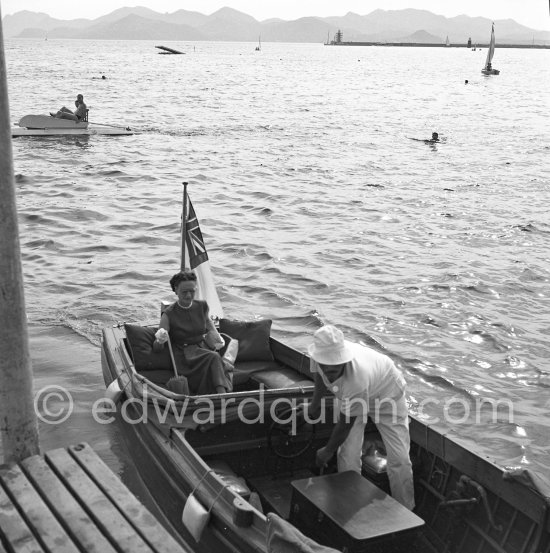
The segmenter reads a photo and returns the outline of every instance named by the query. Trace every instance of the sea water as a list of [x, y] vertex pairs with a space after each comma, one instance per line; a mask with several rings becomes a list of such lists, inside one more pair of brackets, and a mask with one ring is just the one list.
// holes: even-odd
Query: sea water
[[[304, 352], [314, 331], [324, 322], [338, 325], [349, 339], [379, 348], [391, 356], [407, 377], [410, 410], [478, 453], [504, 466], [523, 467], [547, 476], [550, 426], [550, 295], [549, 139], [550, 59], [548, 50], [497, 49], [493, 60], [500, 76], [481, 76], [486, 52], [460, 48], [333, 47], [317, 44], [263, 44], [259, 53], [252, 43], [165, 43], [185, 55], [158, 55], [153, 41], [7, 40], [6, 49], [11, 120], [72, 106], [77, 93], [83, 93], [91, 122], [129, 126], [137, 132], [132, 136], [16, 138], [13, 149], [25, 290], [36, 391], [59, 385], [71, 392], [75, 410], [64, 423], [39, 425], [44, 450], [87, 440], [117, 472], [125, 476], [132, 467], [116, 425], [101, 425], [91, 416], [92, 404], [104, 394], [99, 349], [101, 328], [120, 322], [157, 322], [160, 301], [172, 297], [167, 280], [179, 267], [179, 229], [183, 181], [189, 182], [189, 192], [199, 218], [226, 316], [241, 319], [272, 318], [273, 334]], [[428, 138], [436, 130], [442, 141], [436, 145], [414, 140]]]

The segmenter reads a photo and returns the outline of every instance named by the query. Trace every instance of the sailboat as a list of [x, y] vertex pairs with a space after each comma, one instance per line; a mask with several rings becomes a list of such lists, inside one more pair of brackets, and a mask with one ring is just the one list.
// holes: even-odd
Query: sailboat
[[493, 22], [489, 46], [485, 65], [481, 72], [482, 74], [489, 75], [499, 75], [500, 71], [492, 68], [492, 61], [494, 53], [495, 45], [494, 24]]
[[446, 39], [446, 43], [445, 46], [448, 47], [450, 46], [450, 43], [448, 35], [447, 35]]
[[261, 36], [260, 34], [259, 39], [258, 46], [256, 46], [255, 51], [261, 51]]

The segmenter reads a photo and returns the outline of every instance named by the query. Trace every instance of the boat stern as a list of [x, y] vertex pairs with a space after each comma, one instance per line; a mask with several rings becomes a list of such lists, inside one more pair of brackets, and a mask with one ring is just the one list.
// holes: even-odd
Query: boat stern
[[73, 129], [84, 130], [88, 128], [88, 122], [77, 122], [73, 120], [56, 118], [48, 115], [27, 115], [19, 119], [18, 126], [28, 129]]

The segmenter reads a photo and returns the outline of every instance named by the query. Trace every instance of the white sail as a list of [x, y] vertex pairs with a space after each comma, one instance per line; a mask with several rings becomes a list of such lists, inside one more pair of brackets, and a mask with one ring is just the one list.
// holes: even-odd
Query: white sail
[[487, 68], [488, 66], [492, 61], [494, 53], [495, 42], [494, 29], [494, 24], [493, 22], [490, 41], [485, 67]]

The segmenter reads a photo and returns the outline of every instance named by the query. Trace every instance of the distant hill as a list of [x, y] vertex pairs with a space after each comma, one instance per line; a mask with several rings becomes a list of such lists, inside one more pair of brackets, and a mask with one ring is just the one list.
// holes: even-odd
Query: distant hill
[[90, 39], [109, 39], [115, 36], [121, 40], [147, 39], [151, 40], [155, 39], [172, 40], [188, 40], [192, 41], [201, 40], [208, 40], [208, 38], [198, 30], [188, 25], [184, 25], [166, 22], [161, 20], [155, 21], [153, 25], [150, 19], [133, 14], [129, 14], [122, 18], [114, 21], [93, 26], [83, 30], [76, 31], [79, 38]]
[[[484, 44], [488, 42], [492, 20], [480, 17], [459, 16], [448, 18], [423, 10], [410, 9], [400, 10], [376, 10], [366, 15], [349, 12], [345, 16], [321, 17], [305, 17], [291, 21], [269, 19], [261, 22], [246, 14], [227, 7], [208, 15], [182, 9], [172, 13], [159, 13], [146, 7], [122, 7], [97, 19], [58, 20], [43, 13], [23, 11], [4, 17], [2, 21], [5, 38], [32, 38], [117, 39], [150, 39], [204, 41], [244, 41], [255, 42], [260, 34], [263, 42], [325, 42], [328, 36], [332, 39], [337, 30], [342, 30], [345, 41], [411, 42], [442, 42], [447, 35], [451, 43], [460, 44], [471, 38], [474, 43]], [[509, 19], [495, 21], [496, 44], [516, 43], [535, 44], [550, 44], [550, 32], [533, 30]]]
[[[5, 39], [18, 36], [27, 28], [34, 28], [41, 31], [45, 34], [52, 29], [63, 26], [69, 22], [52, 18], [48, 14], [26, 11], [22, 11], [14, 14], [5, 16], [2, 20], [4, 35]], [[80, 29], [92, 25], [92, 21], [85, 19], [70, 20], [70, 27], [74, 29]]]
[[259, 33], [261, 35], [261, 23], [252, 17], [236, 10], [227, 7], [219, 10], [208, 17], [198, 28], [205, 36], [210, 37], [206, 40], [213, 40], [232, 41], [236, 40], [245, 41], [257, 41]]
[[411, 35], [405, 37], [401, 37], [397, 42], [407, 43], [426, 44], [436, 44], [443, 43], [446, 41], [440, 37], [431, 34], [423, 30], [419, 30], [421, 31], [417, 31]]

